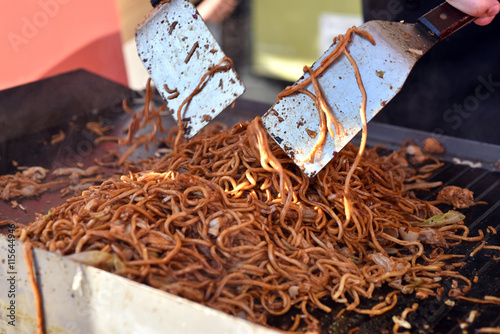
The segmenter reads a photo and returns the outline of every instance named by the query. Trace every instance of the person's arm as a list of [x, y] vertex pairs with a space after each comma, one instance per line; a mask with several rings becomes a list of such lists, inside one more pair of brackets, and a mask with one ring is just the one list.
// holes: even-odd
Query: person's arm
[[447, 0], [451, 5], [465, 13], [473, 16], [478, 17], [475, 21], [476, 24], [481, 25], [485, 25], [489, 24], [500, 11], [500, 3], [496, 0]]

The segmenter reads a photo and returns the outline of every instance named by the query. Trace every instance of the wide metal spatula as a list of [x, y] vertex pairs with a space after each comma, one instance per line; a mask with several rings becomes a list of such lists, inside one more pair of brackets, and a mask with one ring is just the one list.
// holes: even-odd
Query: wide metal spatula
[[[372, 34], [375, 41], [374, 45], [364, 37], [354, 34], [347, 48], [357, 64], [367, 96], [366, 115], [368, 120], [373, 118], [400, 90], [414, 65], [433, 45], [446, 38], [475, 19], [463, 13], [447, 3], [443, 3], [420, 18], [416, 24], [379, 21], [369, 21], [358, 27]], [[353, 67], [345, 55], [341, 56], [317, 78], [325, 101], [342, 126], [342, 130], [333, 137], [328, 135], [323, 148], [314, 158], [313, 162], [306, 159], [316, 142], [320, 126], [318, 111], [310, 95], [300, 92], [280, 98], [261, 119], [266, 130], [303, 171], [310, 177], [319, 172], [362, 128], [360, 108], [362, 98]], [[335, 43], [312, 65], [311, 70], [317, 69], [321, 63], [335, 48]], [[315, 91], [311, 83], [304, 88], [314, 94]], [[306, 73], [296, 84], [308, 79], [310, 74]]]
[[[139, 56], [173, 116], [178, 122], [177, 113], [180, 106], [185, 138], [189, 138], [193, 136], [242, 94], [245, 89], [243, 84], [239, 78], [214, 37], [190, 1], [180, 0], [161, 1], [136, 27], [136, 43]], [[218, 70], [206, 75], [217, 66], [222, 66], [223, 70]]]

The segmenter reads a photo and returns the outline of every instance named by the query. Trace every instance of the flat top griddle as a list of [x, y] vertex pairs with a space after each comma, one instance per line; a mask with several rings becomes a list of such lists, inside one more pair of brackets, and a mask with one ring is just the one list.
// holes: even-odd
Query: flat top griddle
[[[106, 143], [96, 146], [93, 142], [96, 136], [84, 128], [88, 121], [98, 121], [114, 125], [113, 134], [123, 137], [130, 117], [121, 110], [122, 99], [127, 99], [132, 106], [140, 107], [144, 100], [143, 95], [84, 71], [70, 73], [0, 92], [0, 174], [15, 172], [12, 161], [17, 161], [20, 166], [40, 166], [50, 169], [58, 167], [72, 167], [79, 163], [86, 167], [94, 164], [94, 159], [100, 159], [108, 150], [115, 149], [121, 153], [127, 148], [119, 148], [113, 143]], [[398, 295], [398, 305], [391, 311], [381, 316], [371, 317], [349, 312], [337, 319], [319, 311], [313, 312], [320, 320], [320, 326], [323, 333], [343, 333], [359, 326], [357, 333], [392, 332], [393, 323], [392, 317], [401, 314], [406, 307], [418, 302], [420, 307], [407, 318], [412, 325], [411, 333], [472, 333], [481, 327], [500, 327], [500, 306], [475, 304], [470, 302], [454, 300], [454, 305], [447, 303], [447, 289], [440, 300], [434, 299], [420, 300], [412, 295]], [[482, 229], [485, 233], [484, 240], [490, 245], [500, 245], [500, 237], [485, 231], [490, 225], [500, 232], [500, 174], [497, 163], [500, 156], [500, 147], [451, 137], [440, 137], [446, 148], [446, 153], [440, 157], [446, 165], [431, 177], [429, 181], [443, 181], [443, 186], [454, 185], [471, 189], [477, 201], [486, 201], [488, 205], [477, 205], [462, 211], [466, 217], [465, 221], [474, 236]], [[481, 242], [459, 244], [447, 252], [465, 255], [456, 262], [467, 261], [459, 272], [471, 279], [476, 275], [480, 278], [472, 287], [468, 297], [482, 298], [486, 295], [500, 296], [500, 254], [493, 250], [482, 250], [473, 256], [469, 255]], [[58, 192], [48, 192], [36, 198], [17, 200], [27, 209], [12, 208], [10, 203], [0, 200], [0, 220], [9, 219], [25, 224], [33, 220], [36, 213], [44, 213], [65, 201]], [[403, 141], [409, 139], [418, 144], [431, 134], [378, 123], [369, 123], [369, 145], [382, 144], [389, 150], [399, 149]], [[253, 101], [237, 101], [236, 108], [222, 113], [216, 120], [229, 125], [261, 115], [270, 107]], [[49, 145], [51, 135], [63, 130], [67, 136], [63, 142], [53, 145]], [[278, 328], [290, 322], [290, 314], [272, 320]], [[138, 150], [131, 159], [145, 157], [154, 153], [154, 148], [148, 152], [143, 149]], [[367, 305], [378, 303], [377, 296], [383, 296], [391, 288], [383, 287], [373, 300], [366, 301]], [[431, 193], [423, 192], [418, 195], [425, 199], [434, 199], [440, 187]], [[466, 323], [472, 310], [478, 311], [474, 322]], [[166, 128], [175, 124], [169, 116], [163, 121]], [[341, 310], [343, 306], [326, 303], [336, 312]], [[452, 280], [445, 280], [444, 287], [451, 288]], [[444, 205], [440, 207], [444, 211], [452, 208]], [[6, 228], [0, 228], [0, 234], [6, 234]], [[156, 102], [161, 103], [159, 96], [155, 96]], [[113, 170], [105, 170], [110, 176]]]

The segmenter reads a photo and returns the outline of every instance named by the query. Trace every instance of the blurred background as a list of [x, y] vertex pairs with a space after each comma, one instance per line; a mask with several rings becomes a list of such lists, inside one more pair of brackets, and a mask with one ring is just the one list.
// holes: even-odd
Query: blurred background
[[[150, 2], [146, 0], [25, 0], [14, 4], [2, 2], [0, 6], [0, 34], [6, 37], [1, 40], [0, 90], [78, 68], [83, 68], [138, 90], [144, 89], [148, 75], [137, 54], [134, 38], [134, 28], [151, 10]], [[254, 0], [250, 1], [226, 0], [192, 0], [228, 56], [232, 58], [239, 74], [247, 86], [245, 98], [272, 103], [280, 91], [288, 84], [295, 81], [301, 76], [303, 66], [314, 62], [331, 43], [333, 36], [344, 32], [349, 26], [362, 24], [361, 1], [319, 0], [308, 2], [296, 0]]]
[[[333, 37], [346, 31], [350, 26], [362, 24], [362, 14], [361, 1], [323, 0], [304, 1], [296, 0], [251, 0], [247, 1], [237, 0], [192, 0], [227, 55], [232, 58], [239, 74], [247, 88], [244, 98], [271, 103], [275, 101], [277, 94], [289, 84], [296, 81], [302, 74], [302, 69], [304, 65], [313, 63], [331, 44]], [[124, 43], [124, 54], [130, 86], [137, 89], [143, 87], [147, 76], [136, 55], [133, 33], [135, 25], [150, 9], [145, 1], [140, 4], [137, 0], [118, 0], [122, 23], [122, 35]]]
[[[417, 18], [442, 2], [442, 0], [356, 0], [352, 1], [332, 0], [191, 0], [202, 16], [228, 56], [233, 59], [237, 71], [248, 89], [242, 98], [273, 104], [278, 93], [301, 76], [303, 66], [312, 64], [329, 46], [333, 37], [366, 20], [380, 20], [416, 22]], [[143, 90], [148, 76], [137, 55], [134, 37], [134, 27], [152, 10], [148, 0], [24, 0], [15, 2], [0, 1], [0, 90], [79, 68], [83, 68], [136, 90]], [[500, 131], [496, 128], [500, 121], [500, 19], [496, 18], [487, 28], [471, 24], [435, 47], [419, 61], [399, 94], [376, 116], [375, 120], [430, 132], [436, 136], [447, 135], [500, 144]]]

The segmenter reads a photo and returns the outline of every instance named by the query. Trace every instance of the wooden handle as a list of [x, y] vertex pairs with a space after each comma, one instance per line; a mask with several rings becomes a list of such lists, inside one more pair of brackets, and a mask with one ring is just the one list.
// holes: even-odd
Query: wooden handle
[[158, 6], [161, 1], [162, 0], [150, 0], [152, 6], [154, 7]]
[[417, 21], [429, 34], [434, 36], [437, 40], [442, 40], [448, 37], [477, 18], [469, 15], [462, 12], [449, 4], [450, 3], [445, 2], [430, 11], [421, 17]]

